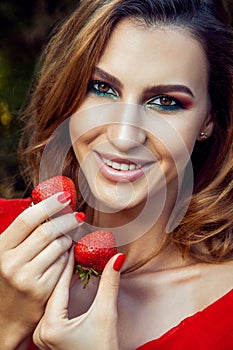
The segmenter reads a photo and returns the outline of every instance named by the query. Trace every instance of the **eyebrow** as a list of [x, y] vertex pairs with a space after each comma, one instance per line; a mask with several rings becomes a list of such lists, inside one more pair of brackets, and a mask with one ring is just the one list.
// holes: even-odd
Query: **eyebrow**
[[107, 80], [107, 81], [115, 86], [117, 86], [121, 88], [123, 88], [123, 85], [120, 80], [110, 74], [98, 67], [97, 66], [94, 70], [94, 74], [96, 74], [102, 78], [102, 79]]
[[181, 92], [190, 95], [193, 99], [194, 97], [194, 95], [190, 88], [189, 89], [186, 85], [178, 84], [170, 84], [166, 85], [163, 85], [153, 86], [145, 89], [144, 92], [146, 94], [156, 94], [154, 95], [161, 93]]
[[[194, 95], [190, 88], [185, 85], [179, 84], [169, 84], [167, 85], [162, 85], [152, 86], [145, 89], [144, 92], [146, 94], [156, 94], [176, 92], [181, 92], [190, 95], [194, 99]], [[108, 73], [102, 69], [98, 67], [97, 66], [94, 70], [94, 74], [98, 75], [101, 78], [108, 81], [110, 83], [121, 88], [122, 90], [123, 86], [123, 85], [121, 81], [112, 75]]]

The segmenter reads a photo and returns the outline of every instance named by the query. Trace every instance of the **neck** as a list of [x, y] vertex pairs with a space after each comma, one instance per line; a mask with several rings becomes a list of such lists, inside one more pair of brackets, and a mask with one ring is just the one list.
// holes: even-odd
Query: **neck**
[[[177, 247], [173, 244], [169, 243], [169, 233], [166, 233], [166, 228], [175, 202], [167, 199], [162, 211], [149, 203], [148, 207], [150, 210], [145, 210], [145, 203], [141, 204], [136, 207], [130, 208], [124, 210], [112, 212], [109, 210], [95, 210], [93, 213], [92, 222], [94, 226], [104, 228], [113, 232], [117, 240], [118, 251], [128, 254], [123, 273], [128, 273], [133, 271], [144, 272], [148, 269], [155, 271], [181, 266], [186, 264]], [[151, 210], [153, 207], [153, 213]]]

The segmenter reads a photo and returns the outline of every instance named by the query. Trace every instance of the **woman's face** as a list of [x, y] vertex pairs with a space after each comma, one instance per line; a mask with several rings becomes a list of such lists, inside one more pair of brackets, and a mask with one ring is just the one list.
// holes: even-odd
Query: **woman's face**
[[118, 209], [130, 208], [143, 204], [150, 195], [160, 200], [160, 194], [177, 187], [177, 180], [181, 176], [192, 152], [195, 143], [201, 131], [206, 128], [210, 128], [209, 117], [208, 82], [206, 57], [200, 44], [190, 36], [188, 32], [180, 28], [172, 27], [155, 28], [138, 25], [129, 20], [124, 20], [115, 29], [90, 81], [89, 88], [85, 101], [71, 119], [70, 124], [70, 131], [74, 151], [95, 199], [110, 208]]

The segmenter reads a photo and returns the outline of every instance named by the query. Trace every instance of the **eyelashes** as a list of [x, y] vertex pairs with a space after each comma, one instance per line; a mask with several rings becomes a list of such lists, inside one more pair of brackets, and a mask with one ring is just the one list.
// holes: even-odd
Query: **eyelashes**
[[177, 111], [185, 108], [184, 104], [180, 101], [173, 97], [168, 95], [163, 95], [163, 94], [154, 97], [148, 101], [146, 105], [150, 108], [154, 108], [163, 111]]
[[88, 86], [88, 92], [95, 94], [99, 96], [106, 97], [114, 98], [118, 98], [119, 96], [118, 92], [112, 87], [108, 84], [103, 81], [97, 80], [91, 80]]
[[[167, 94], [159, 94], [143, 102], [143, 106], [150, 109], [157, 110], [163, 112], [167, 112], [178, 111], [184, 109], [185, 109], [185, 105], [179, 100]], [[119, 99], [120, 95], [118, 91], [112, 86], [104, 81], [98, 80], [92, 80], [89, 82], [88, 89], [88, 93], [90, 93], [100, 97], [114, 99]]]

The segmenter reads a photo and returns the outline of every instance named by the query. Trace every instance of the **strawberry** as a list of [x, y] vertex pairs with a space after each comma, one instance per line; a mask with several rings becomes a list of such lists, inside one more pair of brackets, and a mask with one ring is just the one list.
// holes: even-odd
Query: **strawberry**
[[32, 199], [34, 204], [36, 204], [49, 197], [58, 192], [65, 191], [65, 192], [69, 192], [71, 195], [71, 201], [70, 206], [73, 211], [75, 210], [76, 204], [76, 190], [75, 186], [73, 182], [70, 178], [63, 176], [55, 176], [39, 184], [33, 189], [32, 194]]
[[74, 253], [77, 263], [75, 272], [79, 273], [79, 277], [84, 283], [84, 289], [88, 283], [92, 274], [96, 277], [100, 276], [105, 266], [109, 259], [117, 253], [115, 238], [111, 232], [103, 230], [98, 230], [88, 234], [80, 239], [74, 246]]

